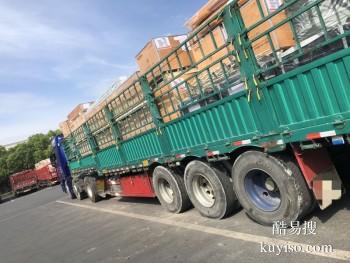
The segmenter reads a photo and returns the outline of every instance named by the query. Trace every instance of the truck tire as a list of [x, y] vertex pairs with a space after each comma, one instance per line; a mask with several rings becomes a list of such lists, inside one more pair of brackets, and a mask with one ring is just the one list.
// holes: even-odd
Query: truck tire
[[241, 204], [249, 217], [261, 224], [266, 225], [270, 225], [277, 221], [283, 221], [289, 224], [305, 215], [309, 211], [313, 202], [313, 198], [299, 169], [291, 157], [284, 155], [273, 156], [268, 154], [256, 151], [247, 151], [239, 156], [233, 165], [232, 174], [234, 189]]
[[231, 179], [224, 169], [220, 169], [209, 164], [196, 160], [191, 162], [186, 166], [185, 173], [185, 186], [190, 199], [194, 206], [202, 216], [220, 219], [225, 217], [232, 213], [234, 209], [240, 207], [233, 189]]
[[94, 203], [98, 202], [101, 198], [98, 194], [97, 192], [96, 183], [96, 179], [92, 177], [85, 177], [84, 182], [85, 180], [85, 184], [86, 192], [90, 200]]
[[153, 172], [152, 181], [154, 190], [159, 201], [163, 207], [170, 212], [175, 213], [181, 213], [189, 209], [192, 205], [186, 191], [183, 178], [177, 173], [169, 169], [162, 166], [157, 166]]
[[69, 186], [70, 182], [66, 180], [65, 183], [66, 192], [69, 196], [71, 199], [76, 199], [76, 197], [74, 193], [73, 188], [70, 184]]
[[73, 190], [75, 195], [78, 200], [82, 200], [86, 198], [86, 194], [82, 188], [81, 190], [80, 184], [76, 183], [78, 182], [73, 182]]

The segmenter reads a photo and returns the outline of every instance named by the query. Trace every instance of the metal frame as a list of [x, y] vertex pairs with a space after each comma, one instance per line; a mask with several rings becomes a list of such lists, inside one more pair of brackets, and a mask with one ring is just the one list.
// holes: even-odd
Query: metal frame
[[[210, 160], [221, 160], [227, 154], [243, 146], [254, 146], [264, 148], [270, 151], [282, 151], [288, 143], [306, 141], [309, 133], [323, 131], [334, 131], [334, 134], [350, 134], [350, 109], [349, 92], [346, 86], [350, 84], [350, 51], [348, 47], [274, 77], [265, 79], [264, 74], [269, 68], [262, 69], [257, 62], [252, 46], [254, 42], [287, 23], [291, 24], [296, 16], [320, 4], [324, 0], [317, 0], [252, 39], [248, 37], [249, 32], [298, 1], [290, 0], [275, 11], [265, 16], [257, 23], [248, 28], [244, 26], [237, 1], [233, 0], [223, 10], [192, 34], [172, 52], [111, 101], [107, 105], [99, 114], [104, 116], [105, 126], [101, 125], [101, 129], [110, 129], [114, 141], [104, 149], [98, 149], [96, 142], [97, 124], [93, 121], [94, 115], [84, 126], [84, 136], [75, 131], [65, 142], [71, 169], [77, 171], [94, 167], [99, 171], [108, 164], [108, 170], [119, 174], [146, 169], [154, 162], [165, 163], [175, 163], [188, 156], [206, 157]], [[224, 45], [218, 45], [213, 36], [213, 30], [221, 25], [222, 22], [227, 32], [227, 39]], [[170, 100], [173, 110], [162, 112], [160, 105], [165, 108], [163, 98], [174, 92], [180, 99], [181, 103], [177, 106]], [[206, 54], [200, 42], [206, 35], [212, 40], [214, 49]], [[92, 154], [85, 156], [75, 150], [83, 142], [89, 142]], [[203, 58], [195, 62], [190, 45], [197, 42]], [[188, 55], [191, 65], [184, 67], [178, 57], [180, 50]], [[143, 124], [138, 113], [144, 111], [145, 106], [151, 118]], [[184, 79], [186, 74], [210, 59], [211, 63]], [[350, 32], [345, 32], [333, 39], [327, 38], [325, 45], [342, 38], [346, 40]], [[181, 86], [189, 96], [188, 101], [183, 101], [178, 91]], [[164, 119], [179, 111], [182, 113], [176, 119], [164, 122]], [[296, 41], [296, 54], [304, 53], [301, 43]], [[144, 127], [148, 127], [128, 138], [122, 136]], [[213, 72], [214, 67], [221, 68], [222, 75], [219, 79]], [[197, 95], [191, 90], [190, 83], [196, 83]], [[172, 58], [177, 60], [178, 69], [171, 67]], [[214, 93], [204, 94], [207, 87], [214, 89]], [[224, 49], [226, 53], [213, 60], [214, 55], [221, 54]], [[319, 93], [315, 86], [315, 82], [324, 93]], [[273, 57], [277, 57], [276, 49], [272, 48]], [[138, 89], [137, 96], [132, 96], [132, 91]], [[136, 123], [130, 120], [130, 116], [137, 118]], [[280, 67], [283, 63], [279, 60], [276, 67]], [[131, 131], [124, 131], [127, 124]], [[173, 86], [168, 85], [181, 78]], [[230, 62], [230, 67], [225, 66], [225, 62]], [[209, 99], [218, 95], [218, 100]], [[197, 108], [193, 111], [187, 110], [191, 107]], [[127, 100], [127, 93], [133, 100]], [[166, 91], [160, 92], [165, 87], [169, 87]], [[207, 82], [202, 82], [205, 74]], [[324, 98], [326, 106], [321, 103]], [[118, 110], [121, 105], [126, 105]], [[120, 124], [125, 122], [125, 127]]]

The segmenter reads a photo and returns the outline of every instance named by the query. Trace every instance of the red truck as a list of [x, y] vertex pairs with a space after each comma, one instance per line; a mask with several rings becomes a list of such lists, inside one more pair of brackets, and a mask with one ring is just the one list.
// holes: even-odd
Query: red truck
[[41, 161], [35, 165], [35, 172], [37, 177], [38, 183], [40, 187], [50, 186], [55, 184], [59, 182], [59, 178], [56, 169], [52, 166], [50, 160], [46, 159]]
[[31, 191], [31, 190], [38, 189], [39, 187], [37, 176], [35, 170], [26, 170], [11, 175], [9, 178], [12, 190], [16, 197], [19, 193], [23, 193]]

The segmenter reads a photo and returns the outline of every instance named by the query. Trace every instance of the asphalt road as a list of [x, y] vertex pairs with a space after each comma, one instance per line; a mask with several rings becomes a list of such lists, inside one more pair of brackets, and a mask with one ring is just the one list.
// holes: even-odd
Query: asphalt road
[[[93, 205], [89, 200], [71, 200], [60, 191], [58, 186], [30, 194], [0, 205], [0, 263], [14, 262], [18, 263], [23, 262], [44, 263], [57, 262], [82, 262], [87, 263], [108, 262], [148, 262], [152, 263], [165, 262], [296, 262], [350, 262], [350, 242], [349, 221], [350, 197], [346, 196], [327, 211], [316, 211], [307, 220], [317, 222], [316, 235], [272, 235], [272, 227], [265, 227], [252, 222], [242, 210], [224, 220], [214, 220], [201, 217], [194, 209], [180, 215], [166, 213], [155, 199], [108, 199]], [[263, 252], [262, 245], [285, 245], [287, 242], [304, 248], [308, 245], [332, 245], [334, 252], [283, 252], [277, 257], [278, 248], [274, 253]]]

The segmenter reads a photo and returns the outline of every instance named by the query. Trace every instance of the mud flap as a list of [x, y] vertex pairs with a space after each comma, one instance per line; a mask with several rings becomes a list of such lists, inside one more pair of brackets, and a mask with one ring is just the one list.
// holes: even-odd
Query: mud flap
[[292, 145], [293, 151], [300, 168], [309, 187], [313, 192], [316, 199], [319, 205], [322, 210], [328, 207], [332, 204], [333, 200], [337, 200], [341, 198], [342, 194], [342, 183], [340, 178], [330, 158], [329, 154], [325, 148], [312, 149], [303, 151], [296, 145]]

